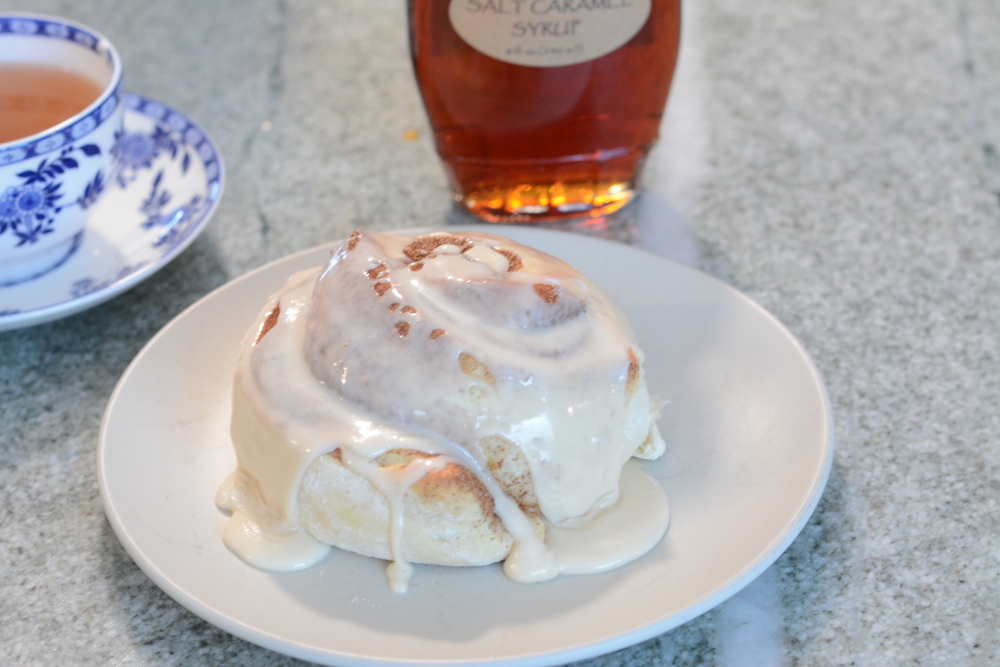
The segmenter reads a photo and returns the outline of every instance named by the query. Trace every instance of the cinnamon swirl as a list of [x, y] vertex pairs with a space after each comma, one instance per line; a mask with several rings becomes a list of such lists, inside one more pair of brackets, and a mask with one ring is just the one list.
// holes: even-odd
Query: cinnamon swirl
[[[657, 485], [633, 470], [629, 484], [645, 495], [620, 503], [619, 480], [630, 457], [657, 458], [665, 449], [654, 422], [659, 408], [647, 393], [640, 350], [624, 317], [609, 299], [572, 268], [557, 259], [499, 237], [477, 233], [389, 236], [356, 231], [334, 252], [327, 267], [296, 274], [268, 301], [244, 343], [234, 383], [232, 435], [239, 466], [218, 491], [217, 505], [233, 513], [223, 534], [227, 545], [248, 562], [267, 569], [285, 570], [305, 568], [323, 557], [331, 545], [393, 562], [388, 571], [393, 590], [405, 591], [412, 562], [446, 565], [481, 565], [504, 560], [504, 571], [515, 581], [541, 581], [564, 572], [597, 571], [630, 560], [655, 545], [667, 527], [666, 499]], [[588, 541], [575, 527], [603, 513], [616, 515], [601, 530], [633, 531], [592, 566], [553, 550], [552, 544]]]

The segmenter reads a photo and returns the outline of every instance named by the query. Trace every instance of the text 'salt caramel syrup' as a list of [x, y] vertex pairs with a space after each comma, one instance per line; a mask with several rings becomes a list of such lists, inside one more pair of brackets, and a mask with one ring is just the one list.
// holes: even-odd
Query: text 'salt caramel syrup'
[[655, 141], [676, 62], [679, 42], [680, 0], [409, 0], [412, 53], [416, 75], [435, 136], [437, 149], [444, 162], [459, 203], [483, 219], [500, 222], [547, 221], [607, 214], [624, 206], [634, 194], [641, 165]]

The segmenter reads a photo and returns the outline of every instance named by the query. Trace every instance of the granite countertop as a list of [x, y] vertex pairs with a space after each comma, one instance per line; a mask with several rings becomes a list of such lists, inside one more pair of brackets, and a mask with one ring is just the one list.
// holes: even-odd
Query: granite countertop
[[[588, 663], [599, 665], [995, 665], [1000, 663], [1000, 183], [1000, 5], [984, 0], [802, 0], [704, 0], [687, 6], [683, 56], [660, 146], [649, 167], [647, 196], [622, 217], [633, 240], [705, 270], [749, 294], [786, 324], [810, 352], [825, 378], [836, 418], [837, 448], [829, 485], [813, 519], [786, 553], [755, 583], [716, 609], [658, 638]], [[402, 0], [175, 0], [0, 0], [0, 8], [62, 15], [89, 24], [113, 39], [124, 58], [126, 89], [166, 102], [197, 120], [215, 138], [229, 166], [223, 204], [204, 234], [170, 265], [135, 289], [92, 310], [52, 323], [0, 334], [0, 663], [7, 665], [289, 665], [302, 663], [242, 641], [200, 620], [167, 597], [133, 564], [108, 525], [98, 493], [94, 457], [101, 414], [118, 379], [138, 350], [175, 315], [210, 290], [270, 260], [344, 235], [356, 227], [379, 230], [456, 220], [411, 73]]]

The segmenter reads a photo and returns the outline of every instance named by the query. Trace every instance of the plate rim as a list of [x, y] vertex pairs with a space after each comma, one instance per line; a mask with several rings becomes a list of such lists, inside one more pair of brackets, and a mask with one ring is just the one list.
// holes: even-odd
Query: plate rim
[[[218, 167], [218, 191], [207, 208], [202, 212], [197, 222], [183, 239], [157, 260], [101, 288], [80, 297], [72, 297], [60, 302], [7, 315], [0, 315], [0, 332], [24, 328], [65, 318], [96, 306], [136, 286], [169, 264], [201, 234], [215, 213], [224, 195], [227, 174], [224, 160], [218, 146], [204, 128], [184, 113], [158, 100], [125, 90], [123, 97], [124, 113], [139, 115], [148, 118], [152, 117], [126, 103], [127, 98], [136, 98], [143, 103], [155, 103], [172, 113], [180, 116], [198, 131], [211, 148]], [[47, 274], [34, 280], [42, 281], [53, 274]], [[57, 273], [61, 266], [52, 271]], [[211, 186], [210, 180], [206, 185]]]
[[[114, 532], [133, 561], [159, 588], [182, 606], [209, 623], [239, 638], [269, 650], [300, 659], [347, 667], [388, 667], [438, 665], [492, 665], [508, 667], [547, 667], [604, 655], [642, 642], [678, 627], [714, 608], [746, 587], [779, 558], [804, 529], [823, 496], [832, 468], [835, 446], [833, 414], [825, 383], [811, 356], [796, 336], [775, 316], [743, 292], [700, 269], [629, 244], [580, 234], [572, 234], [595, 242], [614, 243], [699, 274], [753, 307], [783, 334], [799, 354], [820, 394], [824, 438], [822, 461], [813, 481], [808, 500], [763, 555], [686, 609], [650, 622], [642, 626], [598, 641], [565, 648], [498, 658], [486, 657], [471, 659], [386, 659], [345, 652], [332, 652], [329, 648], [288, 641], [275, 633], [253, 627], [212, 608], [162, 575], [140, 554], [132, 539], [122, 539], [130, 533], [114, 511], [105, 480], [105, 450], [107, 430], [113, 407], [128, 378], [146, 355], [175, 325], [203, 302], [232, 287], [234, 283], [268, 271], [277, 265], [322, 251], [334, 249], [342, 240], [325, 243], [281, 257], [249, 271], [214, 289], [184, 309], [159, 330], [141, 349], [125, 369], [109, 399], [99, 428], [97, 454], [97, 479], [103, 507]], [[526, 227], [483, 223], [470, 225], [454, 225], [386, 230], [379, 233], [402, 234], [427, 233], [435, 231], [475, 231], [502, 234], [506, 230]], [[568, 232], [536, 228], [530, 230], [545, 235], [560, 235]]]

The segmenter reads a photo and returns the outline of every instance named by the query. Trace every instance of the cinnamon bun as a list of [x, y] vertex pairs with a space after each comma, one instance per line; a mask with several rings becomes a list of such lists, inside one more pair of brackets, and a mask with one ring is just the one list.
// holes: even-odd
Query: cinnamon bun
[[[223, 533], [227, 545], [248, 562], [267, 569], [288, 570], [311, 566], [333, 546], [391, 561], [388, 572], [394, 590], [405, 591], [412, 562], [445, 565], [483, 565], [504, 560], [504, 571], [516, 581], [542, 581], [563, 572], [596, 571], [635, 557], [654, 545], [666, 529], [666, 500], [656, 483], [638, 482], [646, 494], [623, 510], [618, 485], [630, 457], [657, 458], [665, 449], [655, 423], [659, 405], [647, 393], [640, 350], [623, 315], [608, 298], [572, 268], [553, 257], [499, 237], [478, 233], [391, 236], [356, 231], [335, 251], [326, 267], [295, 274], [266, 304], [244, 342], [234, 382], [232, 437], [239, 465], [218, 491], [216, 504], [233, 513]], [[573, 566], [553, 548], [555, 533], [570, 531], [617, 506], [636, 536], [596, 566]]]

